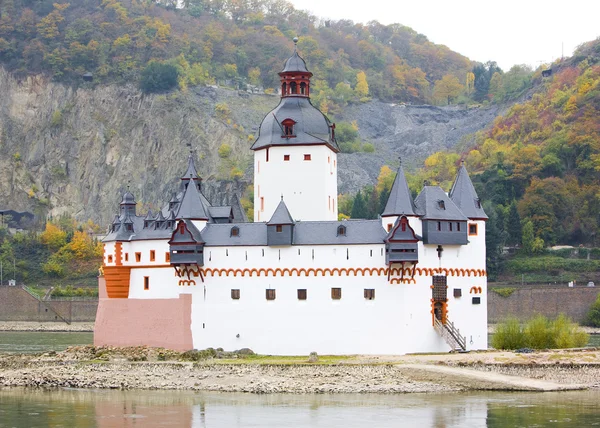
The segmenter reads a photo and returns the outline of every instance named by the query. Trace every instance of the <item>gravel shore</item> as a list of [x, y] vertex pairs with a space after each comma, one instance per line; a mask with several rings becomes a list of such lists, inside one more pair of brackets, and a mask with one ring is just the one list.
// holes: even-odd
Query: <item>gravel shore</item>
[[94, 328], [94, 322], [76, 322], [69, 324], [62, 322], [47, 322], [25, 321], [0, 321], [0, 331], [37, 331], [60, 332], [93, 332]]
[[510, 352], [474, 352], [465, 354], [409, 355], [395, 357], [381, 356], [320, 357], [317, 363], [308, 363], [308, 357], [282, 357], [250, 356], [226, 354], [223, 359], [149, 348], [96, 348], [92, 346], [71, 347], [65, 352], [39, 355], [0, 355], [0, 386], [135, 389], [191, 390], [263, 393], [435, 393], [474, 390], [552, 390], [590, 388], [600, 389], [600, 350], [538, 352], [530, 354], [517, 354]]

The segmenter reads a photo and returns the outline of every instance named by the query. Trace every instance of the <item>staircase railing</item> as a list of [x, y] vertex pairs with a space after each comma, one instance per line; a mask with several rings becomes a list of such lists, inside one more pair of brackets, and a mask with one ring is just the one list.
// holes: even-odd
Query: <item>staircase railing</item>
[[443, 339], [455, 350], [459, 349], [465, 351], [466, 351], [466, 338], [460, 334], [460, 330], [455, 327], [453, 322], [450, 322], [447, 318], [445, 324], [442, 324], [441, 321], [434, 317], [434, 328]]

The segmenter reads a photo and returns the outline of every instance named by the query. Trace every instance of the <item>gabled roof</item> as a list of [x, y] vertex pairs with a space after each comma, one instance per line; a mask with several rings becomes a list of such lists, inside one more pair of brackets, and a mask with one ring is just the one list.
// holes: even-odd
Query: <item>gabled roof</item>
[[[204, 242], [200, 232], [191, 220], [181, 220], [171, 234], [171, 239], [169, 240], [169, 244], [184, 243], [188, 243], [193, 242], [199, 244], [203, 244]], [[182, 221], [185, 226], [182, 233], [180, 226]]]
[[400, 165], [392, 187], [382, 216], [399, 216], [403, 215], [412, 216], [417, 216], [416, 208], [410, 191], [406, 179], [402, 165]]
[[467, 221], [468, 219], [439, 186], [425, 186], [415, 200], [415, 205], [420, 216], [421, 215], [423, 220], [444, 220]]
[[270, 225], [290, 225], [295, 224], [289, 212], [285, 203], [282, 198], [271, 218], [267, 224]]
[[231, 206], [219, 206], [217, 207], [209, 207], [209, 212], [211, 217], [214, 218], [229, 218], [232, 213], [232, 209]]
[[176, 216], [177, 219], [204, 220], [209, 220], [209, 215], [202, 202], [200, 193], [194, 183], [190, 182], [185, 191]]
[[[410, 225], [406, 217], [402, 216], [397, 218], [391, 230], [387, 234], [385, 240], [386, 243], [391, 241], [395, 242], [410, 241], [417, 241], [423, 238], [415, 233], [413, 228]], [[407, 230], [402, 231], [401, 225], [404, 223], [406, 225], [405, 228]]]
[[151, 210], [152, 209], [149, 209], [147, 214], [145, 218], [145, 221], [151, 221], [155, 220], [155, 218]]
[[188, 158], [188, 167], [185, 173], [181, 178], [183, 180], [201, 180], [201, 179], [198, 174], [195, 166], [192, 154], [190, 153], [189, 157]]
[[471, 219], [489, 219], [482, 207], [481, 203], [466, 169], [463, 163], [459, 169], [455, 180], [449, 193], [449, 195], [452, 200], [467, 217]]

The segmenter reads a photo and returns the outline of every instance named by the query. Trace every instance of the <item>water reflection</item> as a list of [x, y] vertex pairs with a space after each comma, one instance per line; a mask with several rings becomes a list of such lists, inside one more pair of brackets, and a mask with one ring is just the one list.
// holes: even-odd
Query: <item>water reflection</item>
[[407, 394], [403, 395], [265, 395], [160, 391], [55, 390], [49, 391], [24, 389], [0, 389], [0, 427], [96, 427], [100, 428], [137, 427], [185, 427], [202, 428], [225, 427], [387, 427], [408, 426], [444, 428], [459, 427], [537, 427], [550, 425], [565, 427], [600, 426], [599, 391], [589, 391], [554, 393]]

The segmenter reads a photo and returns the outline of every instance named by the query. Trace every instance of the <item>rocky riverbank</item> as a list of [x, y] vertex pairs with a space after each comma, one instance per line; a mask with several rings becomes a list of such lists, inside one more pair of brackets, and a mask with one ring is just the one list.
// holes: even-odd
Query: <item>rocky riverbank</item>
[[26, 321], [0, 321], [0, 331], [37, 331], [60, 332], [93, 332], [94, 328], [94, 322], [76, 322], [69, 324], [62, 322], [48, 322]]
[[381, 356], [318, 357], [316, 362], [309, 363], [309, 357], [275, 357], [219, 352], [180, 353], [159, 349], [139, 348], [106, 348], [83, 346], [70, 348], [64, 352], [30, 356], [24, 355], [0, 355], [0, 387], [24, 386], [31, 387], [192, 390], [264, 393], [432, 393], [477, 390], [523, 390], [546, 391], [570, 389], [600, 388], [600, 350], [550, 351], [522, 354], [507, 352], [474, 352], [466, 354], [410, 355], [397, 357]]

